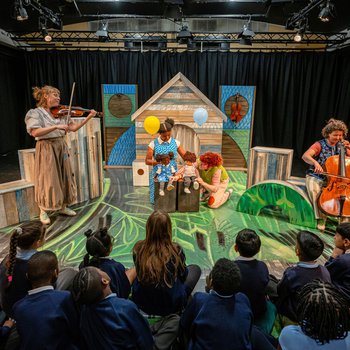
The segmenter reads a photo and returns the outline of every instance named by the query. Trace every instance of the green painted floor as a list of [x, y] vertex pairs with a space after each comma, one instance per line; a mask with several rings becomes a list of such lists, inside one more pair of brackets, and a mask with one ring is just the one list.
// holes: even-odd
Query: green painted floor
[[[174, 213], [170, 214], [173, 226], [173, 238], [184, 248], [187, 262], [199, 264], [203, 269], [209, 269], [217, 259], [223, 257], [233, 258], [238, 255], [233, 249], [236, 235], [242, 228], [249, 228], [255, 230], [261, 238], [262, 246], [258, 258], [267, 261], [278, 261], [282, 263], [288, 263], [297, 261], [294, 251], [296, 233], [303, 227], [290, 224], [285, 219], [271, 216], [253, 216], [235, 211], [238, 200], [245, 190], [246, 174], [242, 172], [228, 171], [231, 181], [229, 187], [235, 189], [228, 202], [218, 209], [209, 209], [205, 204], [201, 204], [199, 213]], [[148, 193], [148, 187], [132, 187], [132, 169], [111, 169], [106, 172], [105, 186], [103, 195], [98, 199], [76, 207], [79, 214], [73, 218], [68, 218], [61, 216], [52, 216], [53, 223], [48, 230], [47, 239], [44, 249], [49, 249], [55, 251], [62, 265], [69, 266], [77, 266], [82, 260], [85, 253], [85, 239], [84, 232], [89, 229], [95, 229], [102, 225], [108, 225], [112, 234], [115, 238], [115, 245], [111, 256], [128, 267], [132, 265], [132, 248], [137, 241], [144, 238], [146, 221], [153, 209], [149, 202]], [[5, 255], [8, 249], [9, 235], [14, 227], [3, 228], [0, 235], [1, 257]], [[332, 234], [335, 228], [331, 226], [327, 233], [321, 233], [316, 230], [310, 230], [321, 235], [326, 245], [324, 256], [329, 256], [333, 242]]]

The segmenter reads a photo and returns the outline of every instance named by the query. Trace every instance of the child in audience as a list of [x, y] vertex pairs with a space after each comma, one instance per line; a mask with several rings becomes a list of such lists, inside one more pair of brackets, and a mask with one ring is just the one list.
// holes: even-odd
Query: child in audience
[[165, 187], [165, 184], [168, 183], [168, 190], [175, 188], [173, 187], [171, 177], [176, 174], [174, 173], [176, 172], [175, 168], [170, 162], [174, 157], [174, 153], [172, 152], [167, 153], [169, 154], [158, 154], [156, 157], [156, 161], [160, 163], [156, 165], [155, 178], [155, 180], [159, 182], [159, 193], [160, 197], [165, 195], [164, 191]]
[[128, 349], [132, 350], [143, 349], [143, 350], [152, 349], [153, 344], [153, 340], [151, 332], [147, 322], [144, 317], [140, 314], [135, 304], [130, 301], [118, 297], [110, 288], [110, 277], [103, 271], [94, 267], [87, 267], [82, 269], [76, 276], [73, 283], [73, 294], [77, 302], [82, 305], [80, 317], [80, 328], [85, 344], [84, 349]]
[[329, 272], [333, 284], [343, 293], [346, 298], [350, 301], [350, 223], [342, 223], [337, 226], [336, 231], [334, 239], [335, 246], [333, 250], [332, 255], [326, 263], [325, 265]]
[[[257, 235], [255, 231], [248, 229], [242, 229], [237, 235], [235, 243], [235, 251], [241, 255], [235, 259], [235, 261], [241, 272], [241, 282], [238, 290], [248, 296], [254, 317], [254, 323], [262, 328], [268, 334], [271, 330], [274, 322], [276, 311], [274, 306], [271, 302], [267, 303], [266, 290], [269, 279], [269, 272], [265, 263], [256, 259], [254, 256], [260, 251], [261, 243], [259, 236]], [[267, 314], [267, 307], [269, 306], [269, 311]]]
[[350, 336], [348, 332], [350, 326], [349, 303], [339, 291], [335, 287], [328, 283], [320, 280], [314, 280], [303, 287], [300, 292], [299, 297], [299, 302], [297, 310], [298, 320], [299, 325], [290, 325], [284, 328], [279, 336], [280, 349], [285, 350], [298, 350], [302, 349], [309, 350], [346, 350], [350, 349]]
[[11, 331], [11, 330], [15, 323], [14, 322], [12, 319], [9, 319], [5, 321], [1, 327], [0, 325], [0, 347], [5, 343]]
[[318, 236], [311, 232], [307, 231], [299, 231], [297, 235], [297, 239], [295, 251], [299, 261], [296, 266], [290, 267], [286, 269], [281, 280], [277, 286], [278, 297], [277, 306], [278, 312], [288, 318], [293, 322], [297, 322], [296, 310], [298, 301], [298, 292], [305, 284], [317, 278], [327, 282], [331, 282], [331, 278], [327, 269], [316, 261], [322, 253], [324, 248], [324, 243]]
[[9, 249], [9, 254], [5, 257], [0, 266], [0, 283], [1, 305], [7, 316], [12, 317], [12, 307], [14, 303], [23, 298], [27, 293], [30, 288], [30, 286], [26, 276], [27, 272], [28, 261], [32, 255], [36, 253], [38, 248], [44, 244], [44, 239], [46, 228], [40, 221], [31, 221], [33, 222], [26, 223], [15, 229], [11, 235]]
[[199, 177], [199, 173], [198, 171], [196, 162], [197, 158], [195, 154], [196, 153], [188, 152], [188, 151], [184, 153], [183, 159], [185, 163], [178, 171], [175, 176], [181, 176], [184, 180], [184, 192], [188, 194], [192, 193], [191, 192], [189, 188], [190, 188], [191, 182], [193, 185], [193, 189], [198, 191], [199, 187], [199, 183], [195, 180]]
[[85, 232], [85, 236], [87, 237], [86, 248], [87, 253], [79, 267], [81, 268], [89, 266], [94, 266], [107, 273], [111, 280], [110, 285], [112, 292], [117, 294], [118, 297], [123, 298], [128, 298], [131, 290], [131, 285], [136, 276], [136, 273], [134, 268], [127, 270], [125, 268], [122, 264], [109, 257], [110, 254], [113, 248], [113, 237], [108, 233], [108, 229], [104, 226], [93, 233], [91, 229]]
[[135, 244], [133, 251], [133, 256], [136, 269], [137, 277], [134, 282], [132, 290], [132, 299], [142, 311], [150, 315], [166, 316], [167, 315], [180, 312], [186, 304], [188, 298], [199, 279], [201, 274], [201, 269], [196, 265], [185, 266], [185, 256], [181, 247], [172, 241], [172, 230], [171, 221], [169, 215], [162, 211], [155, 211], [149, 217], [146, 224], [146, 236], [145, 240], [139, 241]]
[[58, 263], [56, 255], [53, 252], [45, 250], [34, 254], [28, 261], [28, 279], [32, 287], [27, 296], [17, 302], [13, 307], [13, 312], [21, 342], [20, 349], [33, 349], [37, 350], [46, 349], [78, 349], [79, 343], [79, 338], [78, 317], [72, 297], [68, 291], [60, 291], [54, 290], [53, 285], [58, 277]]

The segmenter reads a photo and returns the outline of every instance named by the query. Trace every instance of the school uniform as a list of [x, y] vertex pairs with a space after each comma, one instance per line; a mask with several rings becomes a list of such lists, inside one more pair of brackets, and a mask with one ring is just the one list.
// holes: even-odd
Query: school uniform
[[312, 263], [298, 262], [296, 266], [290, 267], [285, 270], [282, 278], [277, 287], [278, 298], [277, 305], [278, 312], [283, 315], [288, 317], [288, 318], [296, 323], [297, 319], [296, 311], [298, 302], [297, 297], [298, 291], [306, 284], [315, 279], [319, 279], [323, 281], [331, 283], [331, 278], [328, 269], [318, 263]]
[[62, 349], [69, 350], [74, 349], [78, 349], [80, 337], [78, 322], [78, 316], [70, 293], [66, 291], [54, 291], [52, 286], [45, 286], [28, 291], [28, 295], [13, 305], [13, 311], [16, 322], [17, 329], [20, 337], [20, 349], [33, 349], [37, 350]]
[[97, 303], [90, 305], [83, 305], [81, 310], [80, 321], [80, 326], [81, 332], [84, 342], [84, 348], [93, 350], [100, 349], [110, 350], [115, 349], [121, 350], [125, 349], [132, 350], [140, 349], [145, 350], [152, 349], [153, 345], [153, 338], [148, 324], [144, 317], [139, 312], [135, 304], [128, 300], [117, 297], [114, 292], [104, 299]]
[[[106, 273], [111, 278], [110, 285], [111, 289], [113, 293], [116, 293], [119, 298], [123, 298], [127, 299], [131, 291], [131, 286], [129, 281], [125, 272], [125, 267], [120, 263], [109, 257], [102, 257], [96, 258], [91, 260], [89, 266], [94, 266], [100, 269]], [[80, 269], [85, 267], [82, 262], [79, 267]]]
[[240, 256], [234, 260], [240, 270], [241, 276], [241, 280], [239, 288], [239, 291], [243, 293], [248, 297], [254, 317], [257, 318], [261, 317], [266, 311], [267, 308], [266, 303], [266, 288], [269, 281], [269, 272], [267, 267], [265, 263], [254, 258], [246, 258]]
[[247, 296], [241, 293], [237, 293], [229, 296], [222, 296], [212, 290], [209, 294], [200, 292], [194, 294], [193, 298], [185, 310], [180, 320], [180, 326], [188, 336], [189, 341], [188, 350], [214, 350], [223, 349], [227, 350], [231, 349], [238, 350], [251, 350], [250, 336], [252, 328], [252, 314]]
[[12, 277], [12, 281], [9, 285], [7, 273], [7, 264], [9, 256], [5, 257], [0, 266], [0, 289], [1, 307], [8, 317], [13, 317], [12, 306], [19, 300], [26, 296], [28, 291], [31, 287], [27, 277], [28, 260], [29, 260], [31, 256], [35, 254], [38, 251], [33, 249], [27, 250], [23, 250], [17, 247], [17, 251], [14, 269]]
[[331, 277], [332, 282], [344, 295], [350, 301], [350, 249], [343, 254], [335, 258], [331, 257], [328, 260], [325, 265], [329, 272]]
[[[177, 273], [171, 258], [166, 266], [168, 274], [168, 280], [173, 282], [171, 287], [166, 286], [164, 283], [157, 285], [152, 284], [148, 285], [142, 283], [136, 278], [132, 287], [132, 299], [138, 307], [140, 309], [145, 313], [149, 315], [167, 316], [167, 315], [180, 312], [185, 306], [187, 302], [188, 296], [191, 292], [188, 287], [184, 283], [188, 274], [188, 268], [178, 268]], [[180, 246], [178, 246], [179, 251], [179, 255], [184, 265], [185, 263], [185, 256]], [[136, 268], [138, 272], [138, 266], [137, 251], [135, 251], [136, 245], [134, 251], [134, 260]], [[176, 279], [174, 281], [174, 275], [177, 275]]]

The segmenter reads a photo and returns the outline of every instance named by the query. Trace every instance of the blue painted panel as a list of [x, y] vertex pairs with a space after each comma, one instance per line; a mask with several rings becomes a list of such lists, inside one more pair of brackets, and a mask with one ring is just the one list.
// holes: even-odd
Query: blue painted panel
[[24, 189], [23, 190], [19, 190], [15, 191], [17, 208], [18, 212], [19, 220], [20, 222], [25, 221], [30, 219], [29, 209], [28, 206], [26, 193]]

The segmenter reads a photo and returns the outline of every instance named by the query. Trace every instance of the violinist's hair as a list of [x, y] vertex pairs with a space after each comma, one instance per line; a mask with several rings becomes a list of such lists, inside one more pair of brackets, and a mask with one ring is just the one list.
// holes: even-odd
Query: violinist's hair
[[113, 238], [108, 232], [107, 227], [103, 227], [94, 232], [90, 229], [84, 233], [87, 238], [86, 245], [86, 249], [87, 253], [84, 257], [82, 267], [91, 266], [100, 267], [100, 258], [103, 257], [108, 256], [112, 245], [113, 245]]
[[165, 121], [160, 124], [160, 129], [159, 127], [158, 133], [164, 133], [172, 130], [173, 127], [175, 123], [173, 119], [169, 118], [168, 117]]
[[60, 96], [60, 92], [57, 88], [47, 85], [44, 86], [40, 88], [38, 87], [34, 87], [32, 88], [33, 92], [32, 94], [34, 98], [37, 102], [36, 106], [39, 107], [46, 107], [47, 105], [47, 101], [44, 95], [46, 95], [52, 93], [56, 93]]
[[332, 284], [317, 279], [308, 283], [302, 288], [298, 294], [299, 303], [297, 308], [298, 322], [304, 334], [322, 344], [329, 343], [330, 340], [343, 339], [347, 336], [350, 324], [349, 309], [349, 302]]
[[42, 224], [39, 220], [36, 220], [23, 224], [12, 232], [10, 240], [8, 260], [6, 265], [7, 269], [6, 273], [8, 281], [8, 287], [11, 284], [13, 276], [16, 261], [17, 247], [25, 250], [31, 248], [35, 242], [43, 239], [45, 235], [46, 230], [46, 226]]
[[328, 120], [326, 126], [323, 128], [321, 133], [324, 138], [326, 138], [334, 131], [343, 131], [344, 135], [344, 137], [346, 137], [348, 133], [348, 129], [346, 125], [343, 121], [332, 118]]

